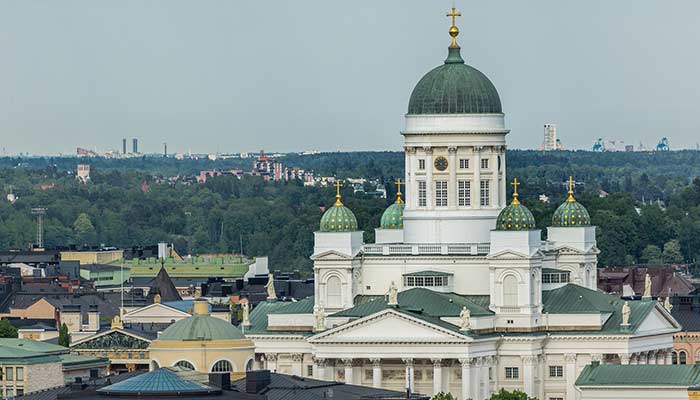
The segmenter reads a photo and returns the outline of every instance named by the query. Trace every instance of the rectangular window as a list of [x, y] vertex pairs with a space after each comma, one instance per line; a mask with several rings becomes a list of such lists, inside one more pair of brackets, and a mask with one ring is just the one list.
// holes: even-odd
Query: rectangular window
[[462, 169], [468, 169], [469, 167], [469, 159], [460, 159], [459, 162], [459, 168]]
[[480, 205], [483, 206], [489, 206], [490, 204], [490, 181], [488, 180], [482, 180], [480, 183]]
[[23, 381], [24, 379], [24, 371], [23, 367], [16, 367], [16, 380], [19, 381]]
[[550, 280], [550, 274], [544, 273], [546, 274], [542, 274], [542, 283], [551, 283]]
[[423, 277], [415, 277], [415, 285], [418, 286], [422, 286], [424, 285], [424, 281]]
[[421, 207], [426, 207], [427, 205], [426, 181], [419, 181], [418, 184], [418, 206]]
[[549, 397], [549, 400], [563, 400], [563, 397]]
[[563, 376], [563, 366], [549, 366], [549, 377], [558, 378], [564, 377]]
[[471, 206], [471, 186], [469, 180], [458, 180], [458, 201], [459, 206]]
[[488, 169], [489, 167], [489, 159], [485, 158], [486, 159], [481, 159], [481, 168], [484, 169]]
[[312, 377], [313, 375], [313, 365], [308, 365], [307, 368], [307, 377]]
[[569, 274], [567, 273], [562, 273], [561, 276], [561, 282], [564, 283], [568, 283], [569, 281]]
[[429, 276], [424, 278], [424, 284], [426, 287], [433, 286], [434, 278]]
[[447, 181], [435, 181], [435, 203], [436, 207], [446, 207], [448, 204], [448, 200]]
[[16, 390], [17, 396], [23, 396], [24, 394], [24, 389], [22, 388], [17, 388]]
[[517, 367], [505, 367], [505, 375], [506, 379], [519, 379], [519, 368]]
[[420, 170], [424, 170], [425, 168], [425, 161], [426, 160], [422, 159], [417, 160], [419, 161], [419, 168]]
[[5, 380], [9, 381], [13, 381], [14, 379], [14, 368], [10, 367], [6, 367], [8, 368], [5, 368]]

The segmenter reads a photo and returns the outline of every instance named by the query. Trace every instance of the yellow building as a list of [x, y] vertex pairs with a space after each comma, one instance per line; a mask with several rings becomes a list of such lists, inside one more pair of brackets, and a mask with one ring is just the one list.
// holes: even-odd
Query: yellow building
[[81, 251], [61, 251], [61, 261], [79, 261], [81, 265], [90, 264], [109, 264], [122, 259], [123, 257], [123, 250], [116, 250]]
[[228, 322], [210, 315], [207, 300], [196, 299], [193, 306], [193, 316], [181, 320], [175, 323], [162, 332], [158, 338], [152, 342], [149, 348], [151, 363], [151, 369], [176, 366], [184, 369], [189, 369], [204, 373], [215, 372], [243, 372], [252, 368], [254, 357], [254, 343], [245, 337], [242, 332]]

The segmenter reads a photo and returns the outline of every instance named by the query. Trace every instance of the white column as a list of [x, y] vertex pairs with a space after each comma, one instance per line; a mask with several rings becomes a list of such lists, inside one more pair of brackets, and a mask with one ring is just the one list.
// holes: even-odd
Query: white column
[[499, 374], [500, 372], [498, 360], [498, 356], [494, 355], [491, 359], [492, 376], [493, 380], [493, 386], [495, 391], [498, 391], [499, 385]]
[[416, 186], [415, 181], [415, 165], [414, 161], [415, 157], [415, 152], [414, 148], [406, 146], [405, 149], [405, 174], [404, 183], [405, 185], [403, 190], [404, 196], [404, 200], [406, 207], [413, 208], [415, 205], [414, 200], [416, 197], [417, 193], [414, 192]]
[[414, 373], [413, 375], [414, 368], [413, 359], [409, 358], [402, 359], [405, 365], [405, 388], [411, 393], [413, 393], [414, 385]]
[[545, 364], [546, 364], [544, 355], [537, 356], [539, 385], [538, 386], [538, 398], [543, 399], [545, 394], [544, 391]]
[[481, 153], [480, 155], [481, 147], [474, 147], [474, 153], [475, 157], [473, 158], [474, 164], [473, 168], [474, 172], [474, 178], [472, 186], [472, 207], [477, 209], [481, 208], [480, 202], [481, 174]]
[[325, 368], [326, 366], [326, 360], [322, 358], [315, 358], [314, 361], [314, 375], [315, 379], [322, 380], [326, 380]]
[[292, 374], [300, 377], [304, 376], [303, 373], [303, 354], [301, 353], [293, 353], [292, 356], [292, 362], [293, 360], [292, 369]]
[[448, 207], [452, 209], [457, 208], [458, 204], [458, 187], [456, 175], [457, 165], [456, 152], [457, 154], [457, 147], [448, 147], [448, 153], [449, 161], [448, 159], [449, 168], [448, 195]]
[[639, 365], [643, 365], [647, 364], [647, 353], [645, 352], [640, 352], [642, 353], [638, 353], [638, 363]]
[[500, 192], [499, 207], [506, 207], [507, 197], [507, 183], [506, 178], [507, 180], [506, 169], [506, 155], [505, 146], [501, 146], [500, 152], [501, 160], [501, 170], [499, 175], [500, 179], [500, 185], [501, 189]]
[[428, 209], [433, 209], [435, 204], [434, 199], [434, 192], [433, 169], [433, 151], [431, 147], [424, 147], [425, 157], [426, 184], [426, 204]]
[[576, 400], [575, 380], [576, 382], [576, 354], [565, 354], [564, 358], [565, 360], [566, 391], [566, 400]]
[[373, 380], [372, 387], [377, 388], [382, 388], [382, 376], [381, 363], [381, 359], [377, 358], [373, 358], [369, 360], [372, 364], [372, 376]]
[[667, 365], [671, 365], [672, 363], [672, 358], [673, 348], [671, 348], [666, 350], [665, 359], [665, 364]]
[[470, 379], [471, 383], [471, 391], [470, 398], [475, 399], [479, 399], [480, 389], [480, 374], [482, 359], [478, 358], [472, 358], [472, 366]]
[[265, 355], [266, 367], [268, 370], [272, 372], [276, 372], [277, 368], [277, 363], [278, 355], [274, 353], [266, 353]]
[[620, 359], [620, 364], [623, 365], [629, 365], [630, 363], [630, 355], [625, 353], [622, 353], [618, 355]]
[[354, 383], [353, 374], [353, 359], [351, 358], [344, 358], [342, 360], [344, 364], [344, 369], [345, 383], [348, 384], [352, 384]]
[[481, 399], [488, 399], [490, 395], [489, 378], [490, 357], [486, 357], [482, 359], [481, 366], [480, 376], [481, 386], [481, 392], [478, 398]]
[[471, 364], [472, 358], [466, 358], [464, 359], [460, 359], [459, 361], [461, 365], [461, 395], [460, 400], [466, 400], [470, 398], [471, 390], [470, 384], [471, 372]]
[[535, 356], [521, 356], [523, 368], [523, 390], [528, 396], [532, 397], [536, 397], [537, 393], [536, 395], [534, 388], [534, 365], [536, 358]]
[[500, 202], [500, 184], [498, 176], [498, 151], [496, 146], [494, 146], [490, 157], [489, 166], [492, 173], [492, 178], [491, 191], [490, 195], [491, 201], [490, 200], [491, 207], [496, 207]]
[[648, 360], [648, 364], [655, 365], [657, 362], [657, 355], [656, 351], [650, 351], [649, 353]]
[[431, 359], [433, 366], [433, 395], [443, 391], [442, 387], [442, 359]]
[[630, 357], [630, 365], [637, 365], [638, 363], [638, 355], [636, 353], [632, 353]]

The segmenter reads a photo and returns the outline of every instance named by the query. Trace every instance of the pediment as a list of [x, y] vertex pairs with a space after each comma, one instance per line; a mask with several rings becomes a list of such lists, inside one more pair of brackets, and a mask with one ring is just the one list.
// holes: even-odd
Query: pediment
[[497, 253], [490, 254], [487, 258], [496, 260], [501, 259], [529, 259], [535, 257], [543, 257], [543, 253], [539, 250], [534, 251], [531, 255], [513, 250], [507, 249], [509, 250], [504, 250]]
[[563, 246], [556, 247], [554, 250], [559, 254], [562, 255], [578, 255], [585, 254], [585, 252], [570, 246], [563, 245]]
[[311, 258], [313, 260], [345, 260], [353, 258], [353, 256], [334, 250], [330, 250], [312, 255]]
[[470, 338], [452, 330], [393, 309], [386, 309], [381, 311], [318, 334], [308, 339], [313, 344], [332, 343], [420, 343], [469, 342]]
[[72, 349], [95, 349], [99, 350], [134, 349], [147, 349], [151, 343], [149, 339], [142, 337], [120, 329], [112, 329], [80, 340], [70, 345]]
[[657, 304], [638, 326], [635, 332], [638, 335], [644, 335], [675, 331], [680, 329], [679, 323], [661, 306]]
[[123, 316], [121, 320], [126, 320], [138, 318], [157, 317], [162, 319], [163, 318], [172, 317], [176, 319], [191, 316], [188, 313], [166, 305], [161, 303], [155, 303], [150, 305], [130, 311]]

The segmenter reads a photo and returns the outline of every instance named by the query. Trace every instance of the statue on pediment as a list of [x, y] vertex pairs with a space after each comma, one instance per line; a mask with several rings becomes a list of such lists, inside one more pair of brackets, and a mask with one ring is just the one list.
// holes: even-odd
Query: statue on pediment
[[391, 306], [397, 306], [398, 304], [398, 289], [394, 281], [393, 282], [392, 280], [387, 293], [388, 297], [387, 305]]

